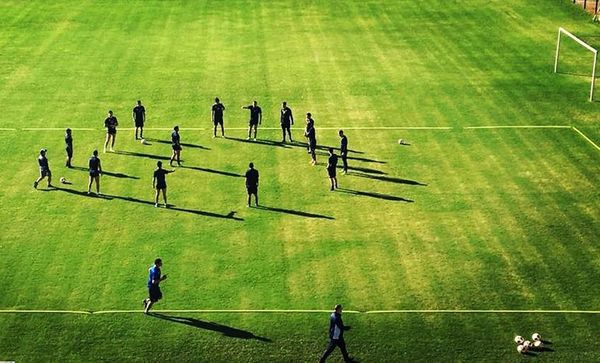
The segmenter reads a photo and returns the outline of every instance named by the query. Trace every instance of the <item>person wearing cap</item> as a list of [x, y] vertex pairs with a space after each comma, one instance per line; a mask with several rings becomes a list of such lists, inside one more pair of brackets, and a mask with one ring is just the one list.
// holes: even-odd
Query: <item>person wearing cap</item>
[[163, 296], [159, 286], [160, 282], [165, 280], [168, 276], [166, 275], [161, 276], [162, 259], [157, 258], [152, 266], [148, 269], [149, 275], [147, 285], [149, 293], [149, 297], [143, 300], [144, 312], [146, 315], [153, 305], [160, 300]]
[[221, 131], [221, 136], [224, 137], [223, 114], [225, 107], [220, 101], [218, 97], [216, 97], [215, 102], [212, 106], [211, 110], [213, 125], [213, 138], [216, 138], [217, 126], [220, 125]]
[[157, 167], [154, 172], [153, 177], [153, 187], [156, 191], [155, 198], [155, 207], [159, 207], [159, 197], [162, 190], [163, 197], [164, 203], [166, 208], [170, 207], [167, 202], [167, 192], [166, 175], [175, 171], [176, 170], [166, 170], [162, 168], [162, 161], [157, 161]]
[[89, 178], [88, 189], [87, 193], [91, 195], [91, 188], [94, 181], [96, 185], [96, 194], [100, 195], [100, 176], [102, 172], [101, 163], [100, 159], [98, 157], [98, 151], [94, 150], [92, 155], [89, 160]]
[[245, 181], [248, 197], [247, 202], [247, 206], [250, 207], [251, 205], [251, 196], [254, 195], [255, 197], [255, 203], [257, 207], [259, 205], [258, 200], [258, 195], [259, 173], [254, 167], [254, 163], [250, 162], [249, 167], [245, 174]]
[[104, 153], [106, 153], [106, 149], [110, 141], [110, 151], [114, 153], [114, 146], [116, 137], [118, 122], [117, 118], [113, 115], [113, 111], [109, 109], [108, 116], [104, 122], [105, 127], [107, 130], [106, 140], [104, 146]]
[[169, 163], [172, 168], [173, 166], [173, 161], [177, 160], [178, 166], [181, 166], [180, 157], [180, 152], [182, 149], [180, 141], [179, 128], [180, 127], [176, 126], [174, 128], [171, 136], [172, 140], [172, 146], [173, 152]]
[[72, 168], [71, 161], [72, 161], [73, 153], [73, 142], [72, 133], [70, 128], [67, 128], [66, 131], [65, 136], [66, 152], [67, 156], [65, 166], [69, 168]]
[[52, 188], [51, 181], [52, 175], [49, 166], [48, 160], [46, 157], [47, 149], [41, 149], [39, 153], [38, 160], [39, 167], [40, 171], [40, 176], [34, 181], [33, 186], [36, 190], [40, 181], [46, 177], [48, 182], [48, 188]]
[[319, 361], [321, 363], [325, 362], [327, 358], [333, 351], [337, 347], [339, 347], [343, 356], [344, 362], [353, 362], [354, 360], [349, 356], [347, 351], [346, 346], [344, 339], [344, 331], [350, 330], [350, 326], [345, 326], [342, 320], [342, 305], [338, 304], [335, 307], [333, 312], [330, 317], [329, 336], [330, 340], [327, 348], [321, 357]]

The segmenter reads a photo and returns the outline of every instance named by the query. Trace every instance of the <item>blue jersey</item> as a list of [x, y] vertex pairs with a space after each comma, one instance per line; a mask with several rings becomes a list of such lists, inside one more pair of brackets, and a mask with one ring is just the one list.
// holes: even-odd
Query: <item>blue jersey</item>
[[161, 272], [160, 268], [155, 265], [154, 265], [149, 268], [149, 276], [147, 285], [149, 289], [152, 285], [152, 281], [154, 280], [157, 286], [161, 278]]

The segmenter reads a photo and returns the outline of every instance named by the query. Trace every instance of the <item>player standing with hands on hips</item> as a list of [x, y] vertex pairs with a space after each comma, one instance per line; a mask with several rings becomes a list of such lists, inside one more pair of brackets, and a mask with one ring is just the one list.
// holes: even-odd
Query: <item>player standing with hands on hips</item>
[[254, 130], [253, 140], [256, 141], [257, 137], [257, 127], [261, 124], [262, 120], [262, 112], [261, 108], [257, 105], [257, 101], [253, 101], [252, 105], [242, 106], [242, 109], [246, 109], [250, 110], [250, 116], [247, 140], [250, 140], [252, 130]]
[[96, 186], [96, 194], [100, 195], [100, 178], [102, 171], [101, 162], [98, 156], [98, 151], [94, 150], [92, 155], [89, 160], [89, 173], [88, 194], [91, 194], [92, 183], [95, 182]]
[[167, 278], [167, 275], [161, 276], [162, 259], [158, 258], [154, 260], [154, 265], [149, 268], [149, 275], [147, 285], [149, 292], [149, 297], [143, 300], [144, 312], [146, 315], [153, 305], [163, 297], [159, 284]]

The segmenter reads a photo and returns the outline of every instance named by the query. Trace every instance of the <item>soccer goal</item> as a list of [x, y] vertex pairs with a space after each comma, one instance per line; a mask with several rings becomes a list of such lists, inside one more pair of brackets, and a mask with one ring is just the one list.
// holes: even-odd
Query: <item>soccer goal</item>
[[562, 27], [559, 27], [557, 41], [556, 53], [555, 60], [554, 69], [554, 73], [558, 73], [558, 67], [560, 51], [560, 47], [562, 35], [566, 36], [593, 53], [592, 75], [591, 82], [591, 86], [590, 90], [589, 101], [593, 101], [594, 95], [596, 73], [597, 55], [598, 51], [594, 48]]

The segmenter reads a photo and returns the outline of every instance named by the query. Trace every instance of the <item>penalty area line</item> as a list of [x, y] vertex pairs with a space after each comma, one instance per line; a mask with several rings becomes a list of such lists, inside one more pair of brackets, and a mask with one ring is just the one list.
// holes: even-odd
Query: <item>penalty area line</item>
[[600, 150], [600, 146], [599, 146], [595, 143], [582, 132], [580, 130], [573, 126], [572, 129], [582, 136], [582, 137], [595, 147], [596, 149]]
[[566, 129], [571, 128], [571, 126], [565, 125], [492, 125], [488, 126], [468, 126], [462, 127], [465, 129]]

